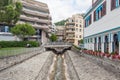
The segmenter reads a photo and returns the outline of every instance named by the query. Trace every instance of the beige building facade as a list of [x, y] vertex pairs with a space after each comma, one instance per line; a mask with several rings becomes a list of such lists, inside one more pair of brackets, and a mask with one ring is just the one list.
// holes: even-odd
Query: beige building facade
[[65, 27], [63, 26], [56, 26], [56, 34], [59, 42], [60, 41], [64, 41], [65, 37]]
[[30, 37], [29, 39], [31, 40], [35, 40], [40, 42], [42, 43], [46, 43], [48, 40], [48, 34], [50, 30], [51, 24], [52, 26], [51, 19], [51, 18], [48, 6], [46, 5], [48, 4], [43, 3], [33, 0], [21, 0], [21, 2], [23, 6], [22, 12], [20, 17], [20, 21], [19, 19], [18, 23], [28, 23], [32, 25], [35, 29], [36, 30], [36, 34], [35, 35]]
[[83, 15], [81, 14], [77, 14], [73, 15], [70, 19], [69, 17], [67, 21], [65, 24], [65, 41], [73, 44], [77, 46], [79, 45], [79, 42], [82, 38], [83, 40], [83, 28], [84, 24]]

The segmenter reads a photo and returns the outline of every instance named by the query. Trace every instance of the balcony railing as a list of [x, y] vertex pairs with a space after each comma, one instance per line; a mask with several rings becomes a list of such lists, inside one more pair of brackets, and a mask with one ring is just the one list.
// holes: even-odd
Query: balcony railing
[[45, 29], [49, 29], [49, 26], [45, 25], [34, 24], [33, 26], [36, 28]]
[[75, 33], [75, 31], [70, 30], [66, 30], [66, 33]]
[[40, 10], [47, 11], [49, 12], [49, 8], [48, 10], [47, 6], [45, 7], [40, 6], [31, 4], [24, 1], [22, 1], [23, 5], [28, 7], [33, 8]]
[[35, 11], [30, 10], [23, 8], [23, 12], [26, 12], [24, 13], [30, 14], [34, 16], [45, 17], [46, 19], [46, 17], [50, 18], [50, 17], [49, 13], [46, 13]]
[[47, 24], [51, 22], [50, 20], [38, 19], [40, 18], [34, 17], [28, 17], [24, 15], [21, 15], [20, 18], [23, 19], [24, 19], [28, 21], [38, 22], [43, 23], [47, 23]]
[[75, 22], [66, 22], [66, 25], [75, 25]]
[[69, 36], [67, 37], [65, 38], [67, 39], [74, 39], [74, 36]]
[[66, 26], [67, 29], [74, 29], [76, 27], [72, 26]]

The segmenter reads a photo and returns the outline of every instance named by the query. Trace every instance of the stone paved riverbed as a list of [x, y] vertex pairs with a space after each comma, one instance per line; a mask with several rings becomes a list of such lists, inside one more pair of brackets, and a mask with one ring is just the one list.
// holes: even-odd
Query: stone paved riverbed
[[80, 80], [120, 80], [120, 79], [116, 78], [115, 75], [108, 72], [101, 67], [94, 63], [90, 61], [84, 57], [80, 56], [77, 54], [71, 51], [68, 51], [69, 56], [70, 56], [74, 66], [75, 66], [75, 68], [79, 76]]
[[25, 62], [15, 66], [4, 71], [0, 73], [0, 80], [33, 80], [37, 77], [35, 76], [38, 76], [39, 72], [44, 64], [46, 60], [48, 57], [48, 56], [52, 55], [52, 52], [45, 52], [43, 53], [38, 55], [26, 61]]
[[115, 76], [114, 74], [110, 73], [106, 70], [93, 62], [84, 56], [80, 56], [79, 53], [76, 53], [72, 51], [68, 51], [61, 56], [61, 57], [57, 55], [56, 56], [53, 52], [49, 51], [45, 51], [47, 52], [42, 52], [42, 53], [35, 56], [19, 64], [13, 66], [0, 72], [0, 80], [120, 80], [120, 79]]

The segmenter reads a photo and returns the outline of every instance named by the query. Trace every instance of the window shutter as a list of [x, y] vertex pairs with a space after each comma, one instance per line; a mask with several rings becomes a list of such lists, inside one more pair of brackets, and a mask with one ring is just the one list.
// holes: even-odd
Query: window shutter
[[114, 2], [113, 10], [114, 9], [116, 8], [116, 0], [113, 0]]
[[91, 24], [91, 14], [90, 17], [90, 23], [88, 24]]
[[120, 5], [120, 0], [119, 1], [119, 7]]
[[113, 0], [111, 0], [111, 10], [113, 10]]
[[116, 7], [116, 0], [111, 0], [111, 10], [115, 9]]
[[86, 26], [86, 19], [84, 22], [85, 28]]
[[103, 15], [103, 8], [101, 8], [100, 10], [101, 18]]
[[103, 4], [102, 16], [104, 16], [106, 13], [106, 0]]
[[94, 21], [96, 21], [96, 11], [94, 11]]

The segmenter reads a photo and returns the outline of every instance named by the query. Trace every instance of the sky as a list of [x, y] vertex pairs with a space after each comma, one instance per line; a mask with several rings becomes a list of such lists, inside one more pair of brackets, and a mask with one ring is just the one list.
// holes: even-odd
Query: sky
[[36, 0], [42, 2], [47, 3], [48, 6], [50, 11], [50, 15], [52, 16], [52, 22], [54, 23], [64, 19], [66, 19], [70, 17], [74, 14], [80, 13], [84, 13], [90, 8], [92, 1], [93, 0]]

